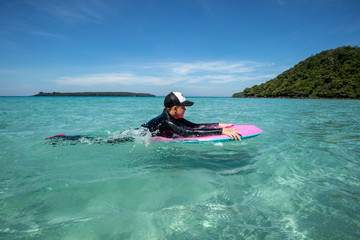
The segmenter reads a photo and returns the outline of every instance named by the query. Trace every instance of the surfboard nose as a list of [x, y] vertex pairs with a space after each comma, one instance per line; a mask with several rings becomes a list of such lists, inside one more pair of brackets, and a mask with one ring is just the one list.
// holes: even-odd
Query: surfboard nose
[[58, 134], [51, 136], [43, 139], [43, 140], [47, 140], [59, 137], [65, 136], [65, 134]]

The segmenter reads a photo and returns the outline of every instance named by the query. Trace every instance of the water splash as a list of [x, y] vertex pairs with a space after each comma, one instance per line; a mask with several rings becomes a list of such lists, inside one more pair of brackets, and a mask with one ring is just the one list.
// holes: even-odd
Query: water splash
[[74, 136], [70, 135], [56, 135], [52, 137], [45, 139], [47, 140], [46, 144], [53, 145], [59, 145], [57, 144], [66, 145], [89, 144], [89, 145], [96, 144], [112, 144], [112, 145], [125, 143], [129, 142], [133, 142], [141, 144], [145, 144], [146, 146], [151, 142], [152, 136], [148, 129], [141, 127], [141, 128], [125, 130], [126, 131], [117, 131], [113, 132], [106, 130], [108, 135], [104, 136], [97, 137], [89, 135], [89, 136], [78, 135]]

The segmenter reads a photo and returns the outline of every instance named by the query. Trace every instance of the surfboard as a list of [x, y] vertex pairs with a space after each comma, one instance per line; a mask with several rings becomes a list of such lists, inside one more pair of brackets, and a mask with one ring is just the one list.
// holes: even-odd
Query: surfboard
[[[212, 135], [214, 136], [196, 137], [187, 137], [175, 136], [171, 138], [160, 137], [158, 136], [152, 137], [151, 142], [160, 142], [158, 141], [167, 142], [177, 142], [190, 143], [213, 142], [220, 142], [231, 141], [230, 137], [226, 135]], [[245, 139], [257, 136], [264, 131], [253, 125], [235, 125], [228, 128], [239, 130], [237, 131], [242, 132], [241, 139]], [[63, 140], [76, 141], [82, 138], [93, 139], [93, 137], [89, 137], [80, 135], [72, 135], [58, 134], [53, 136], [45, 138], [44, 140]], [[109, 140], [105, 139], [102, 141], [98, 140], [97, 142], [117, 143], [121, 142], [134, 141], [134, 139], [130, 137], [123, 137], [125, 138], [113, 139]]]
[[[212, 135], [214, 136], [196, 137], [189, 137], [191, 138], [186, 137], [176, 136], [171, 138], [159, 137], [153, 137], [154, 142], [160, 141], [169, 142], [182, 142], [191, 143], [212, 142], [220, 142], [231, 141], [230, 137], [226, 135]], [[242, 132], [241, 139], [245, 139], [258, 136], [259, 135], [264, 131], [253, 125], [235, 125], [228, 128], [239, 130], [238, 131]]]

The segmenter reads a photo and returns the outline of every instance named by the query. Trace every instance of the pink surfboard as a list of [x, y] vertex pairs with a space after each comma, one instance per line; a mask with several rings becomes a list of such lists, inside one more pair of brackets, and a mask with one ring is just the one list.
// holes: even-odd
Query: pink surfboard
[[[171, 138], [159, 137], [153, 137], [154, 141], [177, 142], [197, 143], [204, 142], [219, 142], [230, 141], [231, 139], [229, 136], [225, 135], [212, 135], [214, 136], [198, 137], [193, 137], [189, 138], [185, 137], [177, 136]], [[250, 138], [253, 137], [257, 136], [263, 132], [263, 130], [262, 130], [257, 127], [253, 125], [235, 125], [228, 128], [235, 129], [236, 129], [242, 133], [241, 138], [242, 139]]]

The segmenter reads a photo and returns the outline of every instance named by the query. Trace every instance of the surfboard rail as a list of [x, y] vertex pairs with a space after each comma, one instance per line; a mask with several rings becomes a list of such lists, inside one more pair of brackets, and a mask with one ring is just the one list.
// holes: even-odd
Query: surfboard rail
[[[226, 135], [212, 135], [214, 136], [196, 137], [186, 137], [176, 136], [171, 138], [159, 137], [155, 137], [153, 138], [154, 142], [160, 141], [169, 142], [180, 142], [189, 143], [210, 142], [220, 142], [231, 141], [230, 137]], [[255, 137], [259, 135], [264, 131], [253, 125], [235, 125], [227, 128], [235, 129], [242, 133], [241, 138], [241, 139], [245, 139]]]

